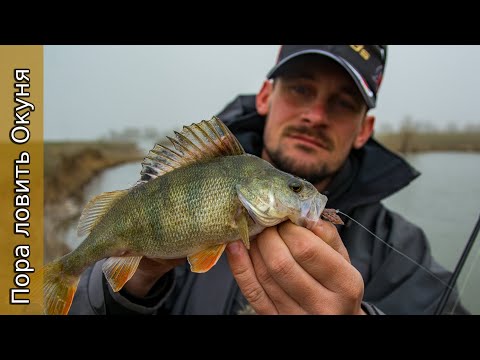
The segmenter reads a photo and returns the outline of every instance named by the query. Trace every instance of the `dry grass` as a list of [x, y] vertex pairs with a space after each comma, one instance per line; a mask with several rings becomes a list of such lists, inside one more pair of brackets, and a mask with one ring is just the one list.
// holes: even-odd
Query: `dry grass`
[[44, 216], [44, 236], [45, 240], [44, 253], [44, 260], [48, 262], [71, 251], [67, 246], [64, 239], [66, 229], [73, 223], [77, 221], [82, 210], [84, 186], [90, 182], [92, 178], [105, 169], [112, 166], [132, 161], [141, 161], [145, 155], [132, 143], [78, 142], [47, 142], [44, 146], [45, 157], [44, 164], [45, 197]]
[[403, 153], [410, 152], [445, 151], [480, 151], [480, 132], [457, 132], [453, 133], [441, 132], [425, 132], [421, 133], [409, 131], [407, 132], [377, 134], [375, 137], [388, 148], [394, 151]]

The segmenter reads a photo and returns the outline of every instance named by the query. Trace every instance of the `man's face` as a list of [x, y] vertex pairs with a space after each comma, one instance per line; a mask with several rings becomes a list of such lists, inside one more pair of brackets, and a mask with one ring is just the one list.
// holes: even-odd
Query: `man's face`
[[274, 83], [266, 82], [257, 97], [257, 110], [260, 114], [268, 116], [264, 133], [264, 148], [262, 157], [271, 162], [280, 169], [304, 178], [314, 184], [322, 191], [331, 178], [342, 166], [352, 148], [359, 148], [363, 146], [373, 131], [374, 118], [366, 115], [367, 107], [353, 80], [342, 67], [329, 59], [314, 55], [312, 56], [303, 56], [286, 64]]

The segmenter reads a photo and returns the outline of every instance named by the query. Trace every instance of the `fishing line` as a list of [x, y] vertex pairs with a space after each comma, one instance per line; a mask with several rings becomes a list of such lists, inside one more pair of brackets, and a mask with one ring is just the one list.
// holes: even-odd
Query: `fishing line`
[[382, 243], [391, 249], [404, 257], [422, 269], [428, 273], [433, 277], [439, 281], [445, 286], [450, 289], [453, 289], [450, 285], [437, 276], [431, 271], [424, 266], [420, 264], [416, 261], [410, 257], [404, 254], [400, 251], [395, 248], [379, 237], [364, 226], [362, 224], [346, 214], [337, 209], [336, 212], [347, 217], [348, 218], [353, 221], [377, 239], [381, 241]]
[[468, 241], [463, 251], [459, 261], [457, 264], [455, 269], [451, 277], [449, 282], [450, 288], [445, 291], [442, 296], [435, 312], [435, 315], [442, 314], [453, 287], [454, 287], [457, 279], [462, 269], [477, 238], [477, 236], [480, 230], [480, 215], [476, 223]]
[[480, 248], [466, 276], [463, 284], [460, 290], [456, 300], [451, 311], [452, 312], [454, 312], [458, 305], [460, 301], [460, 297], [461, 295], [464, 291], [472, 274], [473, 274], [473, 270], [477, 267], [477, 263], [480, 258]]

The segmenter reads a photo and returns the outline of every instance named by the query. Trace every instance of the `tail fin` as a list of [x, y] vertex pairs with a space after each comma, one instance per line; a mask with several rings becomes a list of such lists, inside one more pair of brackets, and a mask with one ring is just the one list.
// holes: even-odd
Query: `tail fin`
[[66, 315], [68, 312], [72, 303], [74, 295], [76, 291], [80, 277], [66, 273], [63, 268], [62, 258], [61, 258], [45, 266], [43, 270], [44, 278], [44, 283], [43, 287], [44, 293], [44, 310], [45, 314], [56, 315]]

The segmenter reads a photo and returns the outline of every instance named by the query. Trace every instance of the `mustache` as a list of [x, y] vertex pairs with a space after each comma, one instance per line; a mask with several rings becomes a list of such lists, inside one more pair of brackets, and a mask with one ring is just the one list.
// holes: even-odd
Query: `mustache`
[[321, 129], [304, 126], [291, 126], [286, 128], [283, 132], [283, 136], [300, 135], [305, 135], [309, 137], [313, 138], [317, 140], [328, 150], [333, 150], [334, 147], [333, 142]]

